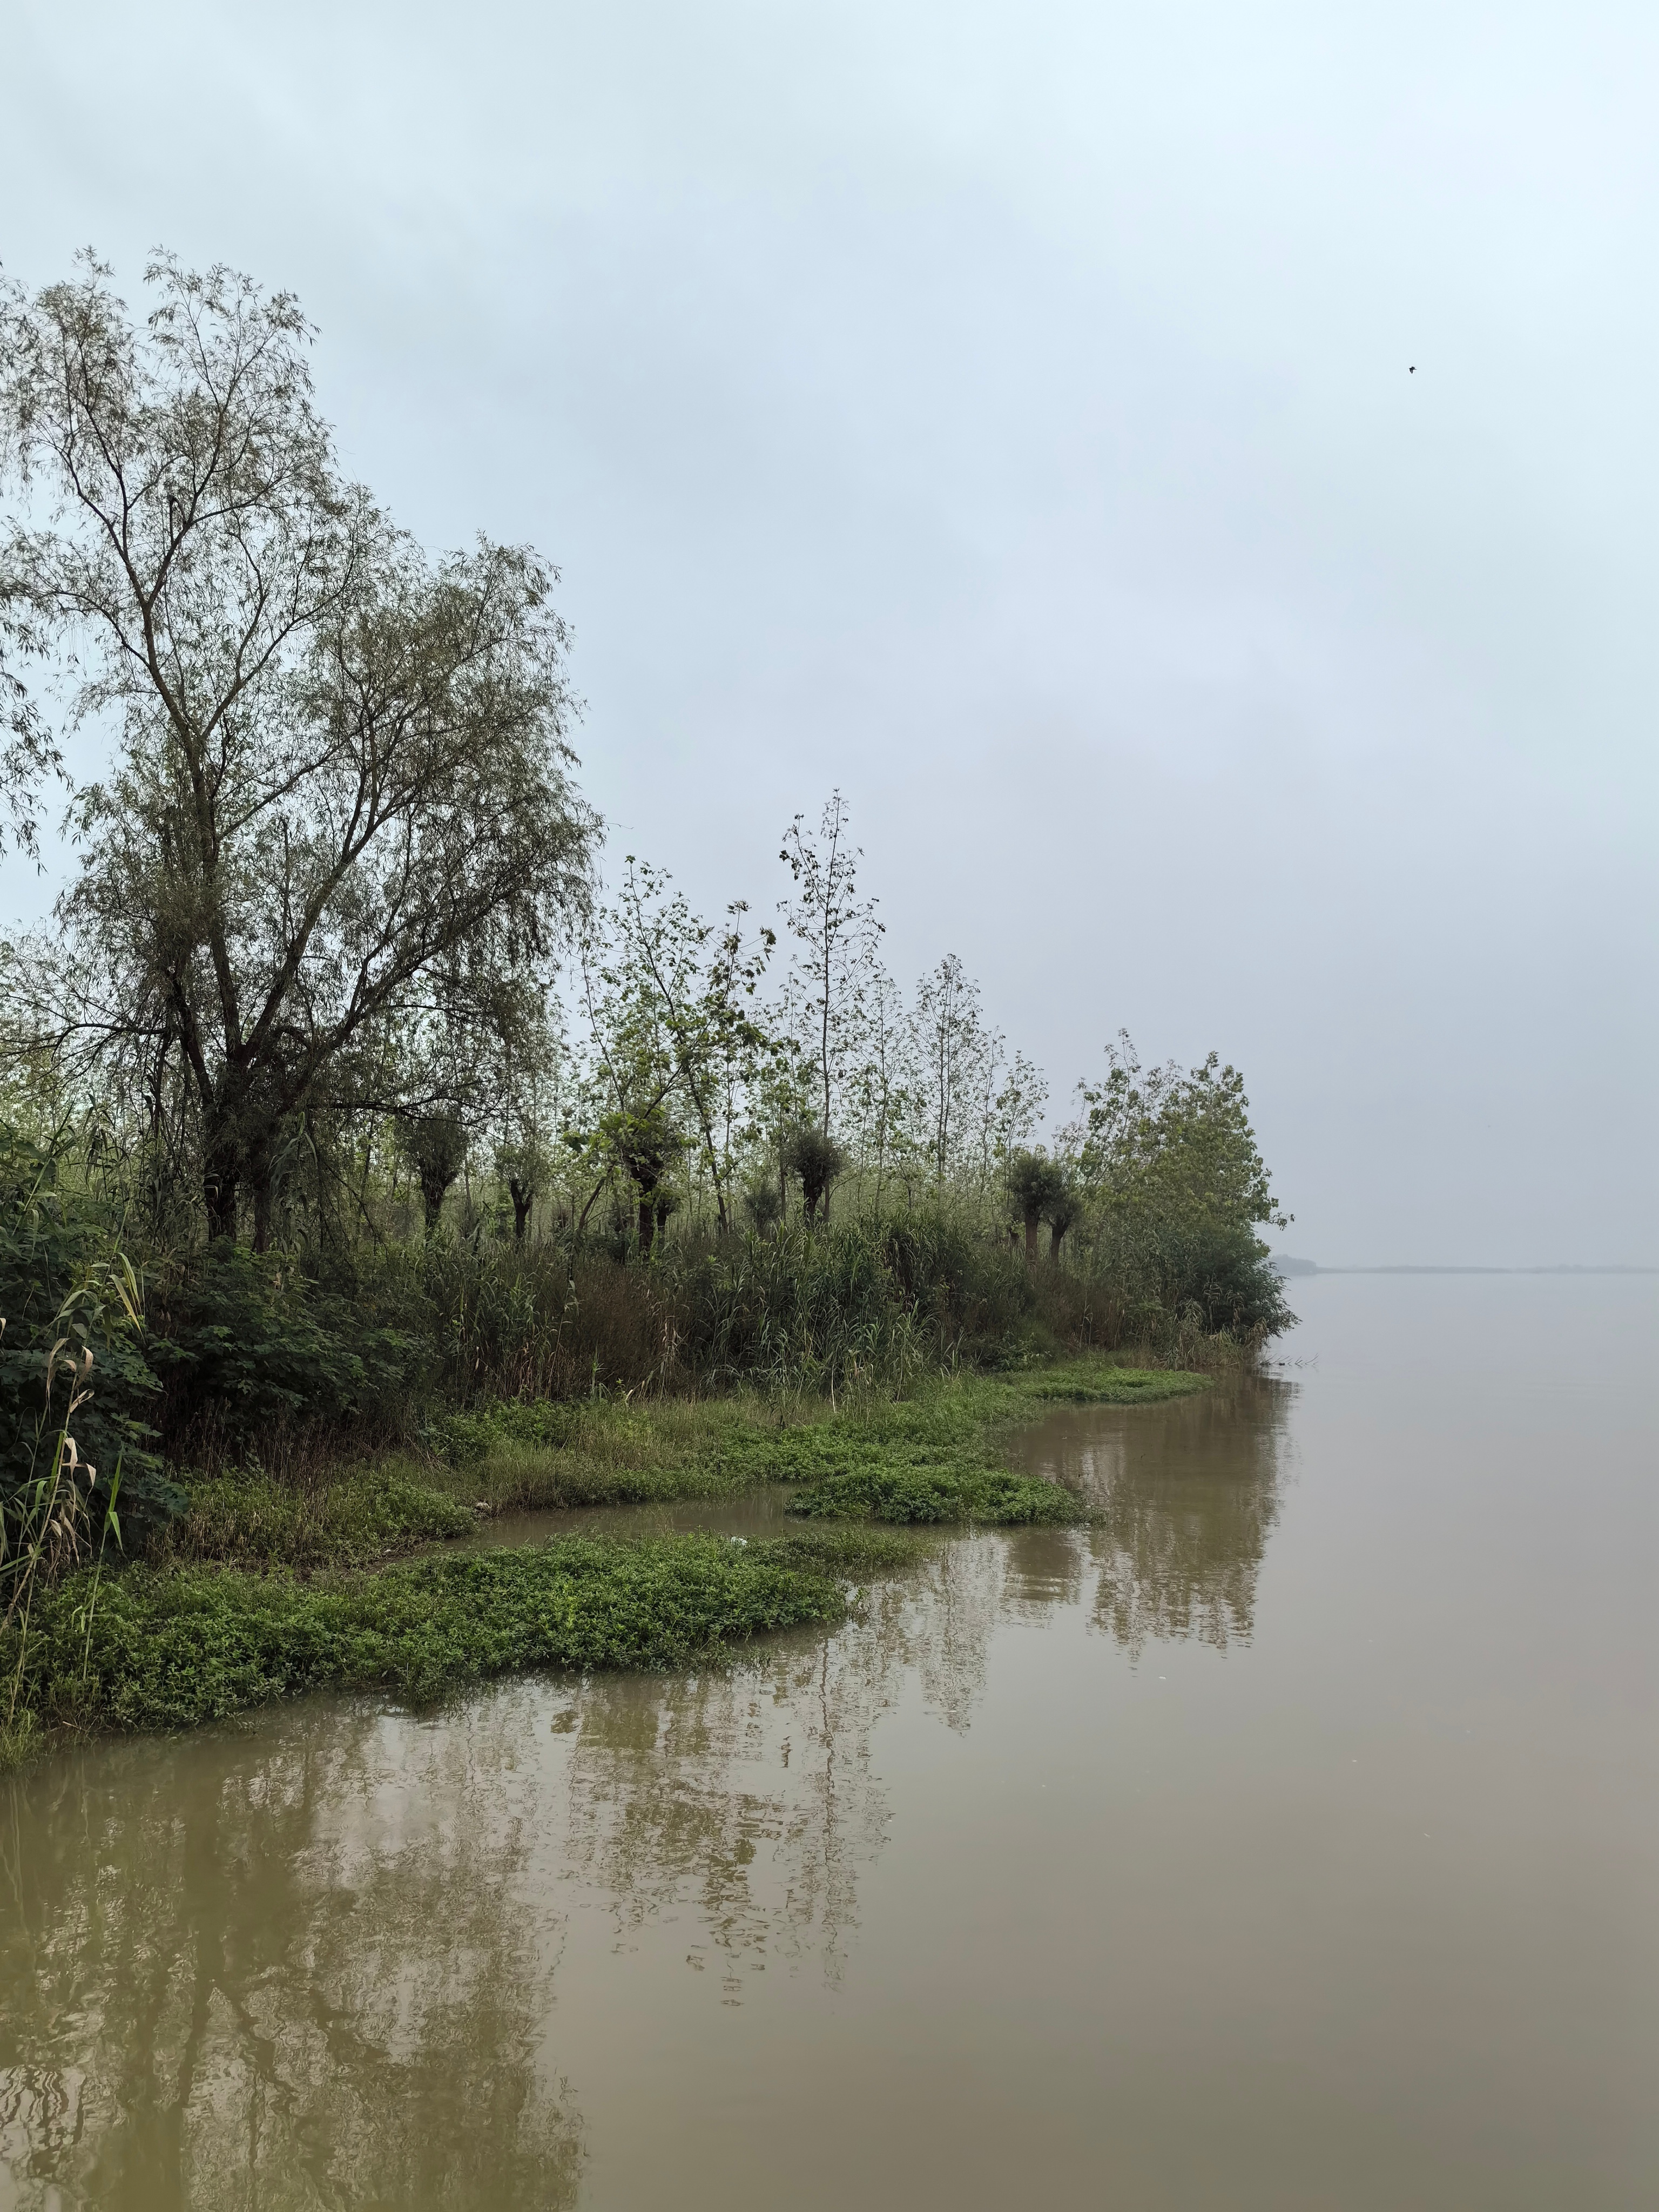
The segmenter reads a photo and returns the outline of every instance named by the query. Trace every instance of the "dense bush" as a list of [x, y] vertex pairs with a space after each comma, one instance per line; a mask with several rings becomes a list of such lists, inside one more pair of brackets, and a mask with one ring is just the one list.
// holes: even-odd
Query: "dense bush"
[[427, 1362], [420, 1308], [406, 1297], [390, 1322], [368, 1286], [331, 1287], [288, 1255], [259, 1255], [221, 1240], [210, 1245], [149, 1300], [147, 1350], [163, 1386], [158, 1422], [169, 1456], [217, 1458], [252, 1449], [263, 1459], [280, 1455], [310, 1431], [382, 1433], [396, 1424]]
[[0, 1123], [0, 1563], [11, 1559], [31, 1518], [39, 1519], [56, 1468], [64, 1474], [52, 1511], [65, 1514], [61, 1533], [71, 1550], [102, 1512], [118, 1469], [120, 1522], [129, 1532], [165, 1522], [182, 1501], [163, 1473], [151, 1422], [159, 1386], [143, 1356], [139, 1321], [140, 1285], [119, 1248], [117, 1223], [107, 1207], [62, 1181], [60, 1156]]
[[[1041, 1310], [1047, 1279], [1038, 1283], [1000, 1239], [977, 1237], [945, 1214], [919, 1212], [884, 1221], [857, 1217], [813, 1230], [799, 1222], [714, 1238], [692, 1235], [659, 1247], [648, 1265], [562, 1246], [436, 1238], [422, 1259], [422, 1287], [437, 1382], [450, 1401], [464, 1405], [479, 1397], [567, 1397], [617, 1387], [665, 1389], [744, 1381], [839, 1388], [861, 1376], [899, 1382], [926, 1364], [1019, 1364], [1061, 1340]], [[1062, 1290], [1057, 1302], [1070, 1311], [1078, 1297]]]
[[1179, 1338], [1225, 1333], [1237, 1344], [1256, 1346], [1291, 1325], [1282, 1279], [1270, 1261], [1266, 1248], [1246, 1223], [1128, 1211], [1105, 1218], [1089, 1252], [1090, 1279], [1109, 1290], [1114, 1321], [1105, 1340], [1140, 1340], [1172, 1352]]

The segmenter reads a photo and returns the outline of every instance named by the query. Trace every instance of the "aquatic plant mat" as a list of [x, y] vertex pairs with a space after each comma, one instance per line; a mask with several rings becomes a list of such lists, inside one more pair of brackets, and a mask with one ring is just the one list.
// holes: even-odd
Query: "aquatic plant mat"
[[[678, 1668], [774, 1631], [842, 1620], [856, 1583], [910, 1562], [915, 1546], [891, 1534], [848, 1528], [754, 1544], [703, 1534], [629, 1540], [584, 1536], [559, 1537], [539, 1547], [430, 1556], [371, 1573], [313, 1580], [224, 1568], [136, 1569], [106, 1582], [88, 1624], [83, 1582], [68, 1582], [38, 1606], [21, 1669], [22, 1705], [39, 1728], [181, 1729], [314, 1690], [388, 1688], [418, 1701], [471, 1680], [542, 1668], [576, 1670]], [[9, 1678], [18, 1660], [15, 1632], [6, 1658]]]

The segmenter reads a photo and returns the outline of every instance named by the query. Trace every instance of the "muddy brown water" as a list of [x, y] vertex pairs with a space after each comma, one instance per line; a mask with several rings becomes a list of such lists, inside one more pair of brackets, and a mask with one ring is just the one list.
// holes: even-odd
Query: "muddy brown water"
[[[1060, 1412], [1018, 1441], [1019, 1459], [1080, 1481], [1104, 1511], [1091, 1531], [962, 1537], [835, 1635], [798, 1636], [695, 1679], [520, 1680], [423, 1716], [368, 1700], [318, 1700], [182, 1740], [101, 1745], [0, 1783], [0, 2207], [971, 2208], [1548, 2208], [1638, 2207], [1658, 2203], [1653, 1282], [1616, 1279], [1318, 1279], [1293, 1285], [1304, 1322], [1267, 1380], [1167, 1407]], [[775, 1500], [701, 1518], [763, 1528]]]

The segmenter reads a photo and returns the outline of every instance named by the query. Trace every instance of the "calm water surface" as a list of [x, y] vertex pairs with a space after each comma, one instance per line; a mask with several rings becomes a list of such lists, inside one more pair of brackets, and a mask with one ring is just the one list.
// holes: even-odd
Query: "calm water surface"
[[956, 1540], [919, 1577], [878, 1589], [860, 1621], [694, 1679], [517, 1681], [431, 1717], [363, 1701], [319, 1701], [183, 1741], [101, 1747], [0, 1784], [0, 2207], [801, 2207], [1378, 2208], [1627, 2208], [1658, 2203], [1653, 1284], [1638, 1279], [1352, 1279], [1296, 1284], [1304, 1322], [1273, 1379], [1176, 1407], [1060, 1413], [1020, 1442], [1022, 1461], [1080, 1480], [1105, 1510], [1100, 1528]]

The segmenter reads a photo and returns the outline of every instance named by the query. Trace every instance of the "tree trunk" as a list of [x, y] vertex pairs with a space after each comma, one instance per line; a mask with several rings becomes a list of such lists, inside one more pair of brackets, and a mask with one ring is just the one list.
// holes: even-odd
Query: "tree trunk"
[[204, 1178], [204, 1197], [210, 1241], [228, 1238], [234, 1242], [236, 1236], [239, 1188], [234, 1164], [216, 1166], [210, 1158]]
[[653, 1247], [656, 1224], [653, 1196], [648, 1194], [640, 1196], [637, 1212], [638, 1237], [641, 1259], [648, 1259]]
[[1027, 1215], [1024, 1223], [1024, 1240], [1025, 1255], [1028, 1264], [1034, 1264], [1037, 1257], [1040, 1218], [1036, 1215]]
[[425, 1234], [429, 1240], [438, 1227], [443, 1202], [453, 1179], [445, 1180], [422, 1170], [420, 1179], [425, 1212]]
[[273, 1198], [272, 1176], [267, 1169], [253, 1180], [253, 1249], [258, 1253], [265, 1253], [270, 1248]]
[[1057, 1223], [1050, 1224], [1050, 1237], [1049, 1256], [1051, 1261], [1058, 1263], [1062, 1241], [1066, 1232], [1064, 1226]]
[[234, 1242], [236, 1237], [242, 1164], [240, 1152], [225, 1118], [215, 1127], [210, 1124], [206, 1136], [204, 1192], [210, 1242], [227, 1237]]
[[524, 1185], [515, 1177], [510, 1177], [508, 1186], [514, 1212], [514, 1239], [520, 1243], [525, 1241], [534, 1197], [534, 1192]]

